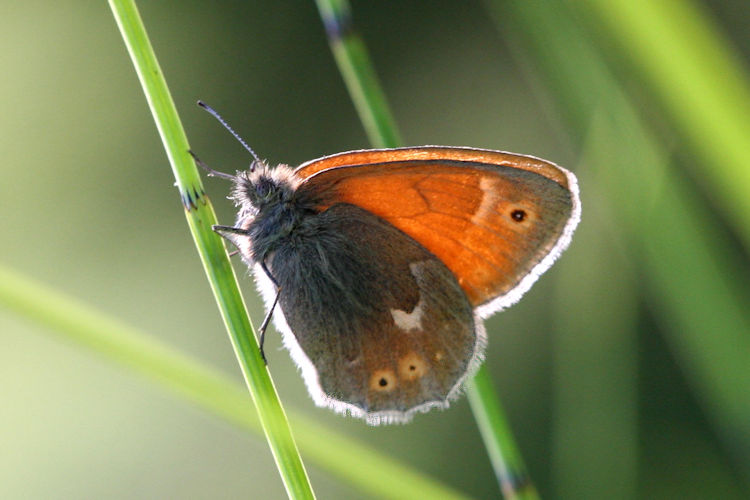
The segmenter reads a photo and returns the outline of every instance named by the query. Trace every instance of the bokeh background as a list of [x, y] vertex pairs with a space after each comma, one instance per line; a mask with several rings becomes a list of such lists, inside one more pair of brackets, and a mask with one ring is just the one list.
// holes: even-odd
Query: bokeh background
[[[580, 175], [584, 219], [570, 249], [519, 304], [489, 320], [487, 362], [530, 472], [544, 498], [749, 498], [750, 485], [750, 339], [748, 246], [702, 160], [623, 51], [607, 35], [608, 28], [580, 7], [550, 2], [595, 49], [621, 93], [622, 102], [592, 91], [577, 104], [564, 89], [597, 81], [583, 61], [579, 71], [562, 72], [550, 62], [568, 34], [535, 14], [519, 15], [521, 2], [500, 2], [490, 9], [480, 2], [353, 2], [354, 19], [370, 50], [406, 144], [465, 145], [534, 154], [566, 166]], [[0, 128], [0, 264], [24, 273], [192, 355], [242, 380], [187, 228], [172, 174], [128, 55], [106, 2], [5, 2], [0, 17], [0, 93], [4, 102]], [[0, 498], [282, 498], [285, 494], [264, 439], [232, 427], [121, 367], [53, 334], [0, 305]], [[316, 7], [312, 2], [181, 2], [142, 2], [141, 13], [194, 150], [209, 164], [225, 172], [246, 167], [248, 154], [194, 102], [200, 98], [214, 106], [263, 158], [290, 164], [369, 145], [329, 50]], [[314, 407], [277, 335], [270, 331], [266, 351], [283, 404], [478, 498], [497, 498], [499, 492], [465, 397], [447, 411], [421, 415], [409, 426], [373, 428]], [[697, 3], [698, 13], [716, 28], [745, 77], [750, 46], [748, 2], [715, 0]], [[312, 463], [306, 463], [319, 498], [369, 498]], [[225, 182], [209, 178], [205, 185], [223, 222], [234, 220]], [[685, 228], [708, 241], [674, 249], [657, 238]], [[262, 318], [261, 305], [248, 278], [244, 290], [253, 317]], [[682, 206], [673, 197], [675, 186], [688, 205], [677, 220], [659, 205]], [[665, 169], [645, 176], [637, 169], [652, 161]], [[569, 38], [572, 59], [585, 53]], [[720, 284], [701, 286], [700, 275]]]

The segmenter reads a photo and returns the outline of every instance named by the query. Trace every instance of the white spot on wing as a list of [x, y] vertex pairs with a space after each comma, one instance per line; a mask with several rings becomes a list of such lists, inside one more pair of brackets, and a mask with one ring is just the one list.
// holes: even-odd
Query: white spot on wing
[[[476, 313], [474, 316], [476, 339], [472, 356], [465, 374], [457, 380], [444, 400], [432, 400], [404, 411], [392, 410], [369, 412], [352, 404], [325, 394], [321, 386], [318, 373], [312, 362], [301, 348], [284, 317], [282, 309], [277, 306], [273, 319], [277, 329], [281, 332], [283, 342], [301, 373], [310, 395], [317, 406], [329, 408], [338, 413], [364, 419], [370, 425], [397, 424], [407, 423], [418, 413], [423, 413], [435, 408], [446, 409], [461, 393], [464, 382], [472, 377], [483, 361], [483, 355], [486, 344], [486, 333], [481, 319]], [[260, 265], [256, 264], [253, 269], [259, 291], [263, 297], [267, 308], [272, 304], [276, 293], [274, 286], [262, 270]], [[424, 263], [413, 263], [410, 267], [415, 275], [421, 272]]]
[[402, 310], [394, 309], [390, 310], [397, 327], [407, 332], [414, 330], [422, 330], [422, 316], [423, 318], [425, 304], [421, 292], [419, 301], [415, 306], [411, 313]]
[[492, 178], [488, 177], [482, 177], [480, 180], [480, 185], [479, 187], [482, 192], [482, 199], [480, 205], [472, 218], [471, 222], [481, 227], [489, 215], [495, 211], [499, 197], [494, 188], [494, 182]]

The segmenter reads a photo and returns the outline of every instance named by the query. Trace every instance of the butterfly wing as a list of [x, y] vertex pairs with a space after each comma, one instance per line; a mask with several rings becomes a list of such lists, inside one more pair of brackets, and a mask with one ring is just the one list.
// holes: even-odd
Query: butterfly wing
[[472, 305], [484, 316], [515, 302], [552, 263], [568, 244], [580, 216], [580, 204], [574, 175], [552, 163], [532, 157], [488, 150], [426, 146], [417, 148], [357, 151], [330, 156], [301, 165], [295, 173], [304, 180], [298, 189], [299, 195], [306, 196], [321, 210], [341, 202], [354, 204], [384, 219], [414, 239], [436, 256], [453, 272]]
[[478, 365], [485, 339], [482, 327], [451, 271], [439, 260], [415, 241], [382, 219], [354, 205], [340, 203], [323, 212], [305, 218], [295, 230], [293, 242], [278, 248], [267, 261], [279, 288], [279, 305], [284, 318], [280, 325], [286, 346], [301, 369], [310, 393], [319, 405], [366, 418], [370, 424], [407, 421], [413, 413], [444, 405], [458, 393], [463, 379]]

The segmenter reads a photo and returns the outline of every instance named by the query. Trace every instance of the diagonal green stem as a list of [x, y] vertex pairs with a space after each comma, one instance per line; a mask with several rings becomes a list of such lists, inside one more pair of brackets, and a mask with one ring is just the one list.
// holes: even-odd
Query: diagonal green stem
[[539, 498], [537, 491], [528, 474], [521, 455], [513, 439], [512, 432], [499, 400], [486, 367], [482, 366], [467, 387], [467, 396], [499, 484], [505, 498], [509, 500], [533, 500]]
[[[352, 97], [353, 101], [373, 145], [377, 147], [396, 147], [401, 145], [394, 120], [389, 110], [384, 94], [381, 89], [363, 42], [353, 28], [350, 7], [346, 0], [316, 0], [334, 56]], [[480, 369], [473, 383], [467, 384], [471, 405], [477, 421], [502, 491], [506, 498], [531, 499], [537, 498], [535, 487], [528, 476], [496, 395], [492, 388], [487, 371]]]
[[351, 7], [346, 0], [316, 0], [328, 37], [330, 46], [338, 66], [372, 146], [380, 148], [397, 147], [401, 142], [396, 124], [362, 39], [352, 26]]
[[189, 226], [219, 307], [246, 382], [257, 410], [270, 447], [288, 494], [292, 498], [315, 498], [293, 438], [286, 417], [260, 353], [236, 279], [221, 238], [212, 231], [211, 226], [217, 222], [212, 206], [205, 194], [195, 165], [188, 153], [189, 146], [170, 94], [135, 4], [132, 0], [110, 0], [110, 5], [138, 75], [168, 156], [175, 176]]

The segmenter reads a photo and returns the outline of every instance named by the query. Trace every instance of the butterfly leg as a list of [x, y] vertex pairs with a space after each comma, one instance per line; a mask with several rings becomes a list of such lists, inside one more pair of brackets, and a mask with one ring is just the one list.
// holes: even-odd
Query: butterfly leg
[[274, 285], [276, 290], [276, 294], [274, 300], [265, 317], [259, 329], [259, 334], [260, 352], [264, 362], [267, 364], [267, 360], [264, 351], [264, 347], [265, 333], [271, 318], [272, 318], [274, 310], [278, 302], [280, 294], [280, 288], [276, 280], [271, 273], [266, 264], [265, 259], [261, 261], [261, 267], [265, 273]]

